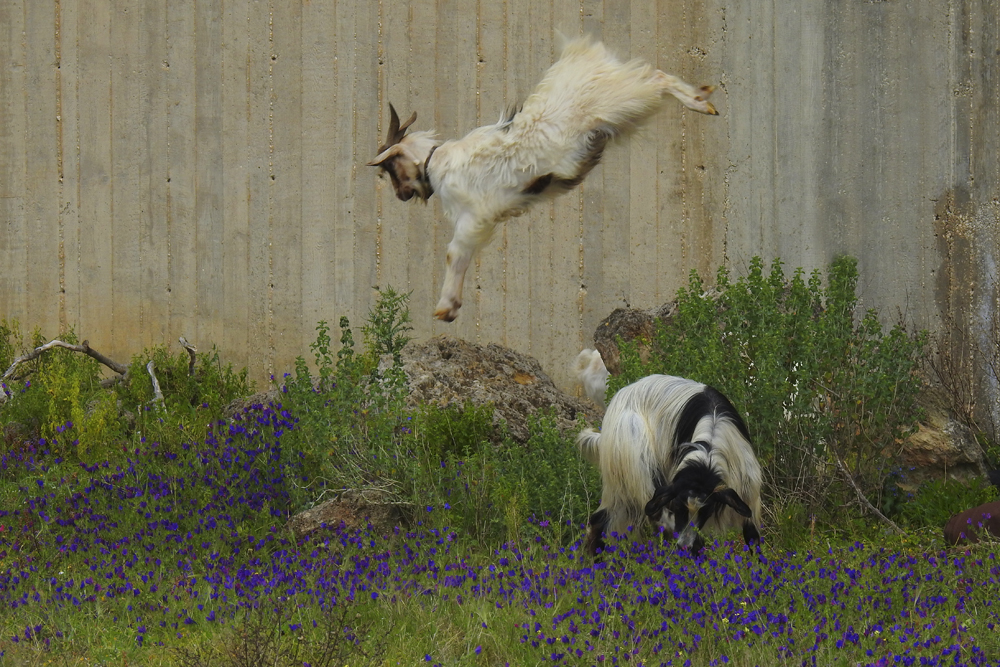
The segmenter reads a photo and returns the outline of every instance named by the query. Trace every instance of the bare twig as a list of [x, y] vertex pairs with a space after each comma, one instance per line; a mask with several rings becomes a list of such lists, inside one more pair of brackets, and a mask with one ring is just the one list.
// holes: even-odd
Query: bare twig
[[[20, 364], [33, 360], [39, 357], [48, 350], [59, 347], [72, 351], [84, 353], [124, 377], [128, 372], [128, 367], [112, 360], [90, 347], [86, 339], [79, 346], [58, 340], [53, 340], [16, 359], [0, 378], [0, 383], [4, 383], [9, 379]], [[0, 384], [0, 403], [5, 402], [10, 396], [1, 384]]]
[[195, 368], [197, 348], [186, 340], [182, 335], [179, 339], [180, 344], [186, 349], [190, 357], [189, 366], [189, 376], [193, 376], [195, 372]]
[[855, 491], [862, 504], [871, 512], [888, 525], [898, 534], [904, 534], [904, 531], [895, 523], [876, 508], [867, 498], [858, 486], [838, 454], [833, 447], [828, 448], [833, 454], [836, 462], [839, 468]]
[[123, 375], [127, 373], [128, 367], [111, 360], [102, 354], [91, 348], [87, 339], [81, 345], [74, 345], [58, 340], [53, 340], [16, 359], [0, 379], [4, 382], [12, 375], [16, 367], [22, 363], [35, 359], [48, 350], [58, 346], [73, 351], [84, 353], [116, 372]]
[[154, 396], [150, 403], [159, 402], [161, 409], [164, 405], [164, 397], [160, 388], [160, 386], [154, 371], [155, 369], [153, 360], [150, 360], [146, 367], [152, 381]]

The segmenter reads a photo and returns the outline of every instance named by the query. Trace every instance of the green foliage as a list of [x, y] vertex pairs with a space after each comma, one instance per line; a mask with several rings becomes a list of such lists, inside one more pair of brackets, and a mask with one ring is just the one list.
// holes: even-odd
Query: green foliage
[[22, 340], [19, 323], [15, 320], [9, 321], [4, 319], [0, 321], [0, 376], [6, 371], [17, 357], [22, 344]]
[[788, 280], [778, 259], [766, 273], [761, 258], [752, 259], [748, 274], [733, 281], [725, 267], [718, 271], [715, 290], [707, 290], [698, 273], [692, 272], [688, 287], [678, 292], [676, 315], [657, 327], [648, 363], [642, 363], [635, 343], [622, 344], [622, 374], [609, 381], [611, 392], [646, 375], [660, 373], [689, 377], [713, 386], [727, 395], [746, 417], [755, 448], [770, 479], [771, 495], [791, 494], [812, 511], [828, 507], [829, 492], [848, 493], [838, 480], [842, 464], [865, 491], [877, 499], [903, 438], [913, 431], [920, 413], [915, 400], [922, 384], [917, 372], [925, 351], [926, 334], [910, 335], [901, 323], [884, 333], [876, 312], [869, 310], [856, 322], [858, 273], [856, 259], [839, 256], [830, 267], [825, 286], [818, 270], [806, 278], [801, 267]]
[[[128, 370], [128, 381], [116, 385], [117, 398], [124, 410], [134, 417], [136, 436], [152, 442], [158, 442], [166, 449], [175, 449], [180, 443], [194, 441], [204, 438], [210, 425], [231, 401], [250, 394], [254, 390], [246, 369], [234, 370], [231, 364], [222, 365], [217, 347], [213, 346], [210, 353], [197, 353], [192, 374], [189, 354], [185, 351], [173, 354], [164, 346], [157, 346], [133, 357]], [[151, 362], [163, 396], [162, 403], [155, 399], [152, 380], [146, 365]]]
[[124, 440], [127, 432], [127, 423], [122, 419], [117, 398], [113, 392], [103, 391], [95, 394], [89, 403], [79, 424], [81, 425], [76, 452], [78, 458], [82, 461], [90, 463], [102, 461], [112, 457], [114, 444]]
[[523, 446], [508, 441], [495, 496], [497, 504], [504, 510], [504, 524], [508, 539], [516, 536], [528, 517], [534, 515], [537, 520], [550, 522], [554, 537], [565, 544], [579, 537], [579, 528], [599, 503], [599, 498], [590, 494], [601, 487], [598, 467], [587, 464], [577, 453], [574, 438], [560, 431], [553, 415], [543, 414], [529, 416], [529, 439]]
[[417, 508], [430, 507], [437, 513], [432, 518], [481, 539], [498, 542], [519, 540], [532, 517], [552, 526], [551, 532], [566, 543], [579, 537], [579, 527], [599, 501], [590, 495], [591, 490], [599, 488], [599, 472], [577, 455], [573, 438], [560, 431], [553, 416], [545, 413], [529, 416], [529, 438], [521, 444], [492, 425], [493, 411], [490, 407], [467, 404], [463, 407], [424, 408], [417, 421], [415, 461], [406, 476], [409, 494]]
[[493, 423], [494, 408], [489, 405], [478, 406], [468, 401], [464, 406], [449, 405], [443, 408], [424, 406], [417, 412], [417, 429], [423, 441], [428, 459], [443, 460], [451, 457], [460, 458], [473, 454], [488, 444], [495, 434]]
[[398, 293], [390, 286], [383, 290], [379, 290], [379, 298], [373, 308], [369, 310], [367, 321], [363, 329], [366, 347], [373, 355], [392, 355], [395, 364], [401, 364], [400, 353], [410, 339], [406, 334], [412, 330], [409, 310], [406, 306], [410, 293]]
[[367, 620], [359, 622], [358, 604], [346, 599], [317, 612], [313, 632], [303, 625], [303, 610], [294, 608], [286, 596], [277, 596], [262, 600], [244, 610], [236, 628], [231, 629], [216, 643], [204, 641], [195, 649], [179, 648], [174, 651], [179, 667], [240, 667], [256, 665], [328, 667], [381, 665], [391, 627], [375, 636], [370, 632], [374, 622]]
[[893, 474], [889, 479], [889, 488], [885, 496], [890, 502], [883, 502], [883, 509], [907, 525], [913, 528], [928, 528], [941, 529], [950, 517], [966, 509], [973, 508], [996, 499], [996, 490], [988, 481], [977, 477], [966, 482], [946, 477], [925, 481], [918, 486], [914, 492], [908, 492], [896, 482], [905, 483], [905, 479]]
[[[165, 347], [157, 347], [133, 358], [127, 376], [112, 388], [102, 387], [102, 366], [88, 355], [54, 346], [31, 361], [18, 366], [15, 376], [21, 379], [11, 389], [12, 397], [0, 408], [0, 424], [20, 424], [20, 432], [27, 438], [42, 437], [54, 453], [83, 461], [97, 461], [111, 456], [132, 436], [160, 441], [169, 448], [182, 441], [204, 438], [209, 424], [229, 402], [252, 391], [246, 370], [234, 371], [230, 365], [221, 365], [217, 349], [198, 355], [193, 374], [189, 373], [189, 356], [184, 352], [172, 356]], [[4, 322], [0, 335], [0, 352], [13, 358], [20, 343], [20, 335]], [[154, 405], [152, 384], [145, 365], [151, 359], [165, 399], [163, 403]], [[70, 330], [59, 337], [64, 342], [77, 345], [78, 337]], [[32, 337], [32, 347], [38, 347], [47, 341], [37, 330]]]
[[[15, 376], [21, 378], [20, 382], [8, 387], [12, 395], [4, 405], [0, 417], [2, 424], [18, 423], [30, 433], [44, 439], [51, 450], [60, 455], [74, 454], [77, 441], [86, 418], [86, 406], [100, 390], [100, 366], [96, 361], [84, 355], [59, 347], [54, 347], [37, 358], [18, 367]], [[78, 344], [78, 339], [72, 330], [62, 335], [61, 340], [69, 344]], [[33, 348], [45, 343], [39, 331], [34, 331]], [[19, 336], [8, 331], [4, 336], [7, 341], [19, 340]], [[11, 356], [17, 353], [11, 348]]]
[[[390, 287], [381, 292], [365, 326], [366, 349], [357, 353], [348, 317], [340, 317], [340, 346], [334, 362], [328, 324], [322, 320], [317, 327], [317, 338], [310, 346], [315, 358], [315, 376], [301, 356], [296, 361], [294, 375], [287, 376], [281, 388], [283, 405], [300, 420], [295, 436], [302, 456], [317, 473], [315, 487], [297, 489], [293, 495], [297, 504], [304, 505], [322, 497], [331, 486], [335, 489], [376, 488], [397, 497], [401, 493], [403, 464], [399, 462], [400, 453], [407, 450], [406, 440], [412, 439], [411, 416], [405, 408], [406, 378], [399, 353], [407, 340], [403, 332], [409, 329], [408, 294], [398, 294]], [[379, 368], [382, 354], [391, 354], [394, 360], [387, 368]]]

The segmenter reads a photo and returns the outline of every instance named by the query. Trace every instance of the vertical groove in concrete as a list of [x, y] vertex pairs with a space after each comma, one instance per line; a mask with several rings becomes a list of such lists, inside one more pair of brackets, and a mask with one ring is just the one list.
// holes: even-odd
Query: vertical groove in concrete
[[[838, 252], [860, 257], [865, 303], [891, 315], [902, 309], [922, 328], [978, 331], [983, 345], [1000, 299], [990, 268], [1000, 257], [996, 224], [1000, 170], [1000, 20], [989, 0], [934, 0], [928, 3], [735, 3], [719, 0], [418, 1], [407, 6], [354, 0], [248, 3], [208, 0], [53, 1], [0, 0], [0, 316], [52, 334], [68, 326], [120, 359], [183, 334], [265, 380], [308, 352], [317, 321], [348, 315], [358, 334], [378, 284], [410, 292], [416, 338], [446, 333], [535, 353], [559, 383], [569, 386], [566, 362], [615, 306], [650, 307], [669, 300], [694, 268], [711, 278], [722, 261], [739, 273], [754, 255], [782, 258], [787, 267], [822, 268]], [[494, 121], [505, 104], [522, 101], [558, 52], [555, 31], [596, 34], [622, 57], [642, 57], [697, 84], [715, 83], [718, 119], [683, 111], [672, 98], [637, 138], [615, 144], [579, 190], [502, 226], [468, 273], [465, 309], [452, 326], [432, 321], [451, 229], [433, 198], [427, 206], [401, 203], [366, 164], [382, 137], [390, 100], [403, 115], [418, 111], [417, 129], [436, 129], [445, 140]], [[981, 356], [964, 361], [971, 372], [983, 374]]]

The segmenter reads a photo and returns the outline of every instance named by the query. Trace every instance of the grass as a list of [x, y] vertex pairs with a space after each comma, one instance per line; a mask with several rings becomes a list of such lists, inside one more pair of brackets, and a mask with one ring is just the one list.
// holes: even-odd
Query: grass
[[1000, 652], [1000, 567], [992, 545], [946, 552], [930, 534], [867, 542], [813, 536], [793, 552], [766, 546], [754, 554], [739, 542], [714, 542], [698, 560], [664, 545], [659, 537], [639, 532], [613, 544], [598, 564], [580, 552], [581, 525], [535, 517], [524, 522], [515, 541], [491, 543], [449, 527], [462, 520], [458, 510], [426, 506], [410, 528], [347, 531], [332, 526], [297, 542], [283, 527], [288, 485], [309, 473], [292, 457], [282, 457], [281, 447], [296, 429], [294, 416], [274, 405], [247, 412], [234, 423], [217, 422], [204, 442], [190, 443], [177, 454], [150, 446], [129, 452], [122, 464], [73, 464], [31, 447], [3, 457], [0, 522], [0, 646], [5, 664], [242, 664], [225, 651], [240, 642], [254, 622], [272, 632], [286, 665], [319, 664], [323, 647], [355, 665], [638, 664], [648, 665], [865, 664], [995, 664]]
[[[280, 402], [250, 407], [226, 421], [219, 418], [223, 405], [250, 390], [244, 374], [221, 364], [217, 354], [201, 356], [193, 376], [186, 356], [151, 350], [168, 397], [163, 406], [151, 405], [140, 356], [133, 360], [133, 380], [105, 391], [88, 361], [66, 354], [38, 361], [30, 378], [20, 377], [0, 411], [5, 443], [0, 451], [0, 665], [96, 665], [361, 667], [391, 665], [669, 665], [699, 667], [734, 665], [1000, 665], [1000, 572], [995, 543], [948, 551], [941, 545], [940, 518], [992, 493], [988, 487], [931, 482], [907, 494], [888, 484], [883, 506], [909, 531], [893, 536], [850, 509], [819, 516], [791, 489], [772, 486], [771, 516], [760, 551], [717, 538], [696, 560], [643, 528], [609, 540], [609, 548], [596, 563], [580, 551], [585, 522], [598, 503], [601, 483], [595, 469], [580, 460], [572, 440], [544, 413], [531, 417], [529, 441], [515, 444], [482, 405], [408, 408], [399, 354], [409, 328], [404, 296], [387, 289], [364, 329], [366, 348], [355, 354], [351, 325], [342, 318], [337, 353], [325, 321], [317, 326], [313, 369], [301, 358], [280, 387]], [[374, 490], [400, 510], [399, 525], [328, 526], [298, 539], [285, 526], [290, 514], [348, 490]], [[0, 354], [9, 354], [18, 338], [0, 325]], [[887, 359], [903, 348], [882, 345], [876, 352]]]

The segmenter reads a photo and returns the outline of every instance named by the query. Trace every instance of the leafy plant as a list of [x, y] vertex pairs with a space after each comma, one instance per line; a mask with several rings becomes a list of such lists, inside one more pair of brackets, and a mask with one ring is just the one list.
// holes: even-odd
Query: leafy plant
[[379, 296], [374, 307], [369, 310], [367, 321], [363, 328], [366, 347], [375, 356], [392, 355], [394, 364], [401, 365], [401, 351], [411, 339], [407, 334], [412, 330], [410, 313], [406, 305], [411, 293], [398, 293], [390, 285], [384, 290], [378, 290]]
[[[229, 364], [222, 364], [217, 347], [213, 346], [209, 353], [197, 353], [192, 373], [190, 356], [186, 351], [172, 354], [166, 346], [157, 346], [133, 357], [128, 370], [129, 381], [118, 383], [115, 390], [120, 403], [134, 421], [137, 437], [159, 443], [169, 449], [175, 449], [181, 443], [205, 438], [209, 426], [232, 400], [251, 394], [254, 388], [245, 369], [236, 370]], [[151, 362], [163, 396], [162, 402], [156, 399], [147, 366]]]
[[442, 408], [429, 406], [424, 406], [417, 412], [417, 428], [425, 446], [427, 458], [436, 462], [451, 457], [460, 458], [470, 456], [489, 444], [495, 436], [493, 421], [494, 409], [489, 405], [478, 406], [467, 401], [464, 406], [450, 405]]
[[725, 267], [718, 270], [715, 289], [708, 290], [696, 272], [691, 273], [688, 287], [678, 291], [676, 313], [666, 322], [658, 322], [648, 362], [641, 361], [636, 342], [622, 344], [622, 374], [609, 382], [611, 392], [651, 372], [694, 378], [720, 389], [746, 416], [754, 445], [768, 475], [771, 495], [792, 496], [811, 513], [830, 507], [831, 492], [842, 501], [855, 498], [845, 474], [878, 504], [883, 483], [905, 437], [914, 429], [920, 413], [916, 400], [922, 384], [918, 371], [925, 352], [926, 333], [910, 334], [900, 322], [885, 333], [876, 312], [870, 309], [857, 318], [857, 260], [841, 256], [831, 264], [825, 283], [817, 270], [807, 278], [800, 267], [787, 279], [779, 259], [765, 273], [763, 261], [755, 256], [746, 276], [733, 280]]
[[[307, 504], [323, 496], [327, 489], [378, 488], [396, 496], [400, 493], [403, 465], [398, 461], [409, 456], [405, 442], [412, 434], [411, 416], [405, 407], [406, 379], [400, 356], [410, 316], [406, 303], [409, 294], [398, 294], [390, 287], [382, 291], [364, 326], [366, 346], [361, 353], [356, 352], [353, 334], [347, 317], [340, 317], [340, 346], [334, 363], [328, 326], [324, 320], [318, 324], [316, 341], [310, 346], [314, 354], [317, 378], [301, 356], [296, 361], [294, 376], [287, 376], [281, 388], [283, 404], [300, 419], [297, 434], [299, 453], [316, 472], [317, 486], [297, 493], [297, 503]], [[392, 354], [392, 362], [388, 366], [380, 365], [382, 354]]]
[[[599, 498], [593, 495], [593, 491], [600, 488], [598, 468], [583, 461], [577, 453], [574, 438], [560, 431], [553, 415], [543, 413], [529, 416], [529, 439], [522, 447], [508, 440], [504, 463], [498, 484], [497, 503], [506, 510], [505, 524], [509, 537], [516, 534], [526, 517], [534, 516], [536, 520], [550, 523], [558, 538], [567, 543], [579, 537], [579, 528], [599, 503]], [[520, 510], [512, 514], [513, 507]]]
[[894, 471], [887, 481], [888, 488], [885, 497], [883, 508], [909, 526], [916, 528], [930, 527], [939, 530], [950, 517], [966, 509], [978, 506], [996, 499], [996, 489], [987, 481], [978, 477], [965, 481], [954, 479], [949, 477], [927, 480], [919, 484], [914, 491], [907, 491], [906, 477], [903, 473]]
[[[15, 423], [34, 437], [41, 437], [54, 452], [61, 455], [74, 454], [86, 415], [86, 406], [100, 390], [100, 365], [89, 357], [57, 347], [18, 368], [19, 383], [7, 386], [12, 397], [4, 403], [0, 418], [3, 424]], [[71, 345], [79, 343], [75, 334], [71, 329], [60, 338]], [[35, 330], [32, 337], [34, 348], [44, 342], [40, 332]], [[4, 335], [14, 339], [13, 333]]]
[[19, 323], [15, 320], [9, 321], [4, 319], [0, 321], [0, 376], [6, 371], [17, 356], [23, 342], [21, 336]]

